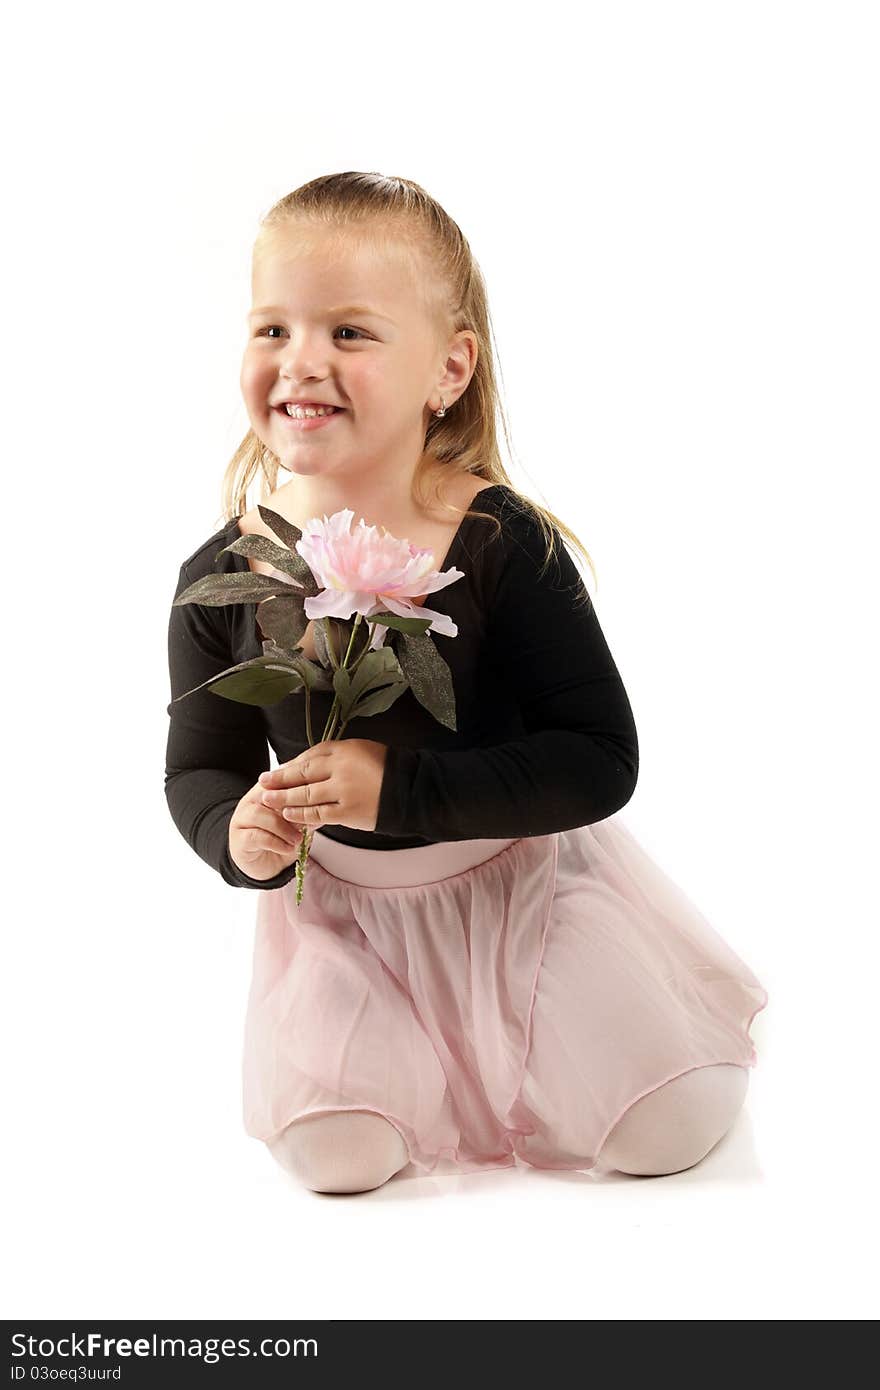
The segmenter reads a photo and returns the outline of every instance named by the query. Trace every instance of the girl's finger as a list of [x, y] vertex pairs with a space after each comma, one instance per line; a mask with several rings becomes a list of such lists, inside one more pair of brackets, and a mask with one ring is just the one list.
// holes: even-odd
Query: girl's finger
[[255, 826], [263, 830], [267, 830], [275, 836], [282, 840], [284, 844], [290, 846], [298, 843], [301, 838], [301, 830], [287, 818], [281, 816], [275, 811], [258, 803], [257, 813], [253, 819]]
[[291, 847], [299, 842], [301, 837], [297, 836], [292, 840], [288, 838], [282, 838], [260, 826], [261, 834], [266, 837], [266, 842], [259, 846], [270, 852], [285, 855], [289, 854]]
[[[315, 809], [319, 807], [337, 806], [339, 802], [324, 802], [320, 803], [310, 803], [308, 807], [302, 806], [288, 806], [283, 809], [282, 813], [283, 819], [293, 822], [303, 823], [300, 819], [305, 811]], [[304, 823], [309, 825], [319, 824], [320, 820], [316, 819]]]

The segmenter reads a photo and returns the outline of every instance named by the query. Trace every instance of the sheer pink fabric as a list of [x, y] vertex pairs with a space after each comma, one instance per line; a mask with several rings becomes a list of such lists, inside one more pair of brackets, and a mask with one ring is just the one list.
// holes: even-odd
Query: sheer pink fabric
[[245, 1023], [242, 1088], [245, 1130], [267, 1141], [297, 1117], [334, 1110], [373, 1110], [397, 1126], [414, 1166], [430, 1173], [467, 1172], [524, 1162], [538, 1168], [587, 1170], [595, 1165], [605, 1138], [627, 1109], [650, 1090], [693, 1068], [724, 1062], [750, 1067], [758, 1060], [748, 1030], [769, 997], [753, 973], [615, 816], [591, 826], [520, 840], [471, 840], [382, 852], [349, 847], [315, 834], [301, 907], [295, 905], [295, 883], [259, 894], [251, 984]]

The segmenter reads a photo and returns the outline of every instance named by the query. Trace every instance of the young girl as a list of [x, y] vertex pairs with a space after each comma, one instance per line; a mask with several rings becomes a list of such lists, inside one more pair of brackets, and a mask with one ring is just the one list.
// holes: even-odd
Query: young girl
[[[301, 694], [261, 708], [202, 691], [170, 706], [165, 792], [174, 822], [193, 849], [231, 885], [260, 890], [243, 1060], [244, 1124], [308, 1189], [352, 1193], [376, 1188], [410, 1163], [421, 1173], [465, 1172], [524, 1163], [539, 1168], [670, 1174], [696, 1165], [726, 1133], [741, 1108], [756, 1055], [748, 1028], [769, 997], [752, 972], [636, 842], [616, 815], [634, 793], [639, 747], [630, 703], [582, 579], [561, 540], [580, 541], [556, 516], [516, 493], [502, 466], [495, 433], [497, 397], [485, 284], [460, 228], [420, 186], [403, 179], [348, 172], [313, 180], [282, 199], [264, 219], [253, 251], [253, 299], [240, 382], [251, 427], [226, 472], [226, 523], [183, 561], [175, 597], [206, 573], [275, 572], [260, 559], [228, 549], [242, 536], [275, 536], [245, 497], [258, 474], [267, 482], [260, 501], [299, 527], [342, 509], [433, 552], [437, 571], [458, 567], [465, 577], [415, 602], [454, 620], [457, 636], [431, 635], [453, 678], [457, 729], [439, 723], [408, 690], [385, 713], [354, 719], [344, 737], [309, 747]], [[170, 609], [169, 654], [172, 699], [262, 651], [254, 604], [190, 605]], [[295, 903], [295, 867], [304, 825], [315, 830], [301, 903]], [[324, 728], [333, 693], [314, 692], [311, 727]], [[544, 377], [534, 388], [551, 400], [555, 384]], [[316, 659], [312, 622], [301, 644]], [[270, 773], [269, 743], [280, 765]]]

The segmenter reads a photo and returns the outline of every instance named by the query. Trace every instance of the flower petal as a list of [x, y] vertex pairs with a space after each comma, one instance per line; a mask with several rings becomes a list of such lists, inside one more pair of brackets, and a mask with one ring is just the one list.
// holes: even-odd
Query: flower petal
[[436, 632], [453, 637], [457, 636], [458, 630], [457, 626], [448, 615], [429, 609], [424, 606], [409, 603], [404, 600], [400, 601], [385, 595], [384, 599], [387, 610], [404, 617], [427, 618], [433, 619], [431, 625], [425, 632]]
[[410, 587], [408, 591], [410, 595], [419, 596], [431, 592], [435, 592], [464, 577], [464, 572], [453, 567], [443, 572], [433, 570], [417, 576], [418, 587]]
[[[329, 616], [347, 618], [355, 611], [367, 616], [384, 608], [406, 615], [411, 612], [409, 607], [394, 609], [389, 599], [402, 601], [437, 591], [465, 576], [463, 571], [453, 568], [443, 572], [433, 569], [434, 555], [431, 550], [414, 546], [408, 540], [395, 537], [383, 527], [367, 526], [362, 516], [352, 532], [353, 510], [344, 507], [329, 517], [313, 517], [305, 525], [295, 548], [307, 564], [323, 592], [307, 601], [305, 611], [309, 618]], [[449, 631], [449, 620], [443, 615], [431, 612], [430, 616], [437, 619], [436, 631]]]
[[[327, 588], [320, 593], [306, 598], [303, 605], [306, 616], [310, 619], [321, 619], [325, 617], [334, 617], [348, 620], [358, 608], [358, 600], [364, 596], [350, 590]], [[371, 604], [374, 596], [370, 595], [369, 600]]]

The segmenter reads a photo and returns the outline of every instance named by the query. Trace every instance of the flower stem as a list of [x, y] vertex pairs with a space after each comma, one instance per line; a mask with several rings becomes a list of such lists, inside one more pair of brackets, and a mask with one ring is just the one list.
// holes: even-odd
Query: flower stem
[[[347, 664], [354, 645], [358, 628], [362, 620], [362, 614], [357, 612], [347, 648], [338, 669], [344, 669], [353, 675], [368, 649], [375, 624], [369, 624], [369, 637], [364, 649], [350, 667]], [[322, 742], [341, 736], [348, 721], [344, 721], [337, 734], [337, 727], [341, 711], [337, 695], [331, 707], [322, 736]], [[335, 660], [335, 650], [333, 650], [330, 620], [325, 617], [324, 621], [328, 646]], [[310, 747], [314, 742], [310, 730], [308, 735]]]
[[[303, 898], [305, 874], [314, 831], [304, 826], [300, 843], [295, 873], [297, 887], [296, 892], [296, 905], [300, 906]], [[335, 737], [341, 738], [349, 721], [341, 720], [341, 708], [337, 694], [332, 703], [321, 741], [327, 741]], [[346, 666], [354, 645], [357, 631], [363, 615], [357, 613], [348, 646], [340, 666], [352, 675], [369, 649], [375, 625], [368, 622], [369, 631], [366, 646], [350, 667]], [[309, 688], [306, 683], [305, 693], [306, 728], [309, 747], [314, 744], [311, 722], [311, 710], [309, 700]], [[333, 644], [329, 619], [324, 619], [328, 647], [335, 669], [339, 669]]]
[[376, 623], [370, 623], [367, 618], [368, 630], [369, 628], [367, 639], [363, 649], [350, 668], [351, 673], [354, 673], [369, 651], [376, 625]]
[[353, 625], [348, 647], [343, 662], [343, 666], [347, 668], [348, 659], [354, 645], [357, 632], [363, 616], [359, 612], [355, 614], [355, 621]]
[[305, 711], [305, 716], [307, 739], [309, 746], [314, 743], [311, 719], [310, 692], [308, 682], [304, 682]]
[[298, 907], [301, 903], [303, 895], [305, 875], [310, 847], [314, 832], [305, 827], [303, 831], [295, 874], [297, 886], [296, 895], [296, 903]]

